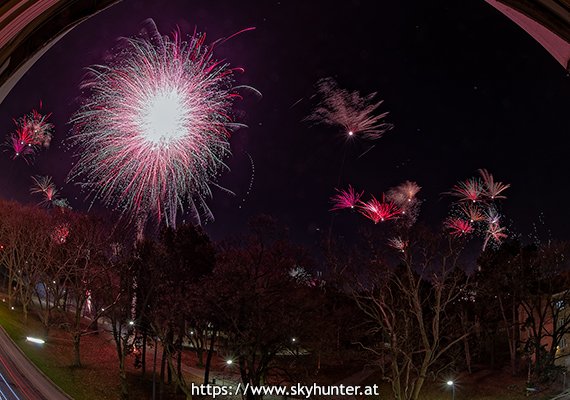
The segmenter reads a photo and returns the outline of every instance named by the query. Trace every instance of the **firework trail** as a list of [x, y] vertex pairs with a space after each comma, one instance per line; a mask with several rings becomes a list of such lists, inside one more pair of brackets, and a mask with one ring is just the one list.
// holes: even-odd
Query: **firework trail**
[[318, 81], [316, 86], [317, 90], [317, 94], [320, 98], [320, 102], [310, 115], [304, 119], [312, 123], [341, 127], [347, 135], [347, 138], [358, 137], [369, 140], [375, 140], [381, 138], [384, 133], [393, 128], [392, 124], [384, 122], [388, 112], [378, 114], [377, 110], [384, 100], [375, 101], [376, 92], [366, 96], [362, 96], [358, 91], [351, 92], [347, 90], [339, 88], [335, 80], [331, 78], [325, 78]]
[[148, 214], [154, 214], [158, 220], [174, 227], [178, 210], [188, 206], [199, 224], [201, 214], [209, 218], [214, 218], [204, 201], [212, 195], [210, 186], [222, 170], [228, 169], [223, 160], [230, 155], [229, 137], [232, 131], [242, 125], [235, 123], [230, 115], [233, 100], [241, 97], [232, 87], [234, 72], [242, 71], [214, 58], [214, 47], [230, 39], [219, 40], [208, 46], [204, 34], [195, 33], [184, 42], [177, 31], [169, 37], [160, 35], [153, 20], [148, 20], [144, 31], [137, 38], [123, 38], [106, 65], [92, 66], [81, 88], [90, 93], [72, 119], [73, 131], [70, 142], [77, 155], [77, 162], [68, 176], [68, 180], [78, 182], [92, 197], [119, 209], [133, 221], [147, 218]]
[[[251, 175], [247, 191], [242, 199], [242, 203], [245, 203], [247, 195], [248, 197], [251, 192], [253, 187], [253, 186], [255, 178], [255, 165], [252, 156], [246, 151], [243, 152], [246, 154], [249, 159], [251, 166]], [[241, 203], [238, 207], [238, 208], [242, 209], [242, 205]]]
[[372, 199], [367, 202], [363, 202], [361, 201], [359, 206], [361, 214], [370, 219], [376, 224], [379, 222], [383, 222], [389, 220], [397, 218], [401, 211], [395, 203], [388, 201], [387, 202], [383, 195], [382, 202], [377, 200], [373, 195]]
[[335, 189], [338, 193], [330, 198], [334, 206], [329, 210], [332, 211], [339, 210], [348, 208], [353, 209], [357, 206], [360, 201], [360, 199], [363, 195], [364, 191], [360, 192], [356, 192], [350, 184], [347, 190]]
[[490, 174], [487, 170], [483, 169], [479, 169], [479, 172], [483, 180], [483, 186], [484, 194], [492, 200], [500, 199], [504, 199], [507, 197], [500, 194], [511, 186], [509, 184], [504, 184], [501, 182], [495, 182], [492, 174]]
[[[51, 114], [44, 115], [34, 109], [30, 113], [14, 121], [16, 127], [16, 131], [10, 134], [6, 142], [6, 146], [12, 150], [13, 155], [12, 159], [21, 158], [29, 162], [29, 156], [33, 156], [42, 148], [49, 148], [53, 136], [54, 125], [48, 121]], [[40, 110], [43, 104], [40, 101]]]
[[445, 229], [449, 229], [449, 233], [453, 236], [459, 237], [460, 236], [467, 235], [473, 232], [473, 228], [471, 224], [467, 221], [463, 220], [459, 218], [453, 218], [449, 217], [444, 223]]

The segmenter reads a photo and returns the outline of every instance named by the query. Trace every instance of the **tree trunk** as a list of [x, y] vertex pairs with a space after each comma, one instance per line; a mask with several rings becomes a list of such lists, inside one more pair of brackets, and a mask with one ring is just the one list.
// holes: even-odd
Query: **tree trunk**
[[208, 384], [209, 382], [209, 375], [214, 348], [216, 333], [218, 331], [214, 330], [213, 329], [208, 350], [204, 376], [204, 384]]
[[73, 338], [74, 361], [73, 364], [74, 367], [81, 367], [80, 352], [80, 343], [81, 335], [78, 333], [74, 333]]
[[147, 333], [145, 328], [143, 332], [142, 344], [141, 365], [141, 370], [142, 368], [141, 374], [143, 379], [145, 378], [146, 370], [146, 357], [147, 337]]
[[165, 372], [166, 362], [166, 348], [167, 344], [163, 343], [162, 342], [163, 348], [161, 359], [160, 379], [159, 386], [159, 399], [161, 400], [163, 399], [164, 387]]

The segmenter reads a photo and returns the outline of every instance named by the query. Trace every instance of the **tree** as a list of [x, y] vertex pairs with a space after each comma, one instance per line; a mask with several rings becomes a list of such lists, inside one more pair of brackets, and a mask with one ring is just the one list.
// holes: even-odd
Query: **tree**
[[[216, 316], [221, 331], [226, 339], [225, 353], [237, 363], [243, 384], [260, 385], [266, 383], [276, 355], [291, 348], [292, 338], [296, 338], [303, 343], [305, 338], [309, 340], [314, 331], [310, 327], [317, 318], [318, 309], [307, 300], [321, 289], [310, 288], [296, 280], [290, 272], [298, 265], [307, 265], [306, 256], [303, 251], [289, 244], [276, 228], [274, 222], [267, 218], [260, 218], [251, 224], [252, 234], [241, 242], [227, 243], [221, 245], [213, 275], [205, 280], [207, 305]], [[257, 397], [249, 392], [246, 397], [251, 400]]]
[[435, 375], [449, 366], [443, 357], [468, 335], [457, 328], [460, 324], [459, 317], [449, 312], [452, 306], [466, 295], [465, 276], [459, 263], [460, 247], [452, 240], [446, 237], [425, 232], [411, 234], [408, 240], [408, 246], [401, 251], [398, 265], [393, 267], [381, 260], [373, 263], [375, 270], [371, 274], [371, 281], [367, 283], [360, 283], [353, 293], [359, 307], [366, 314], [370, 328], [369, 335], [378, 340], [371, 345], [364, 345], [367, 349], [377, 356], [382, 369], [388, 366], [385, 378], [390, 381], [395, 398], [399, 400], [418, 400], [427, 376]]

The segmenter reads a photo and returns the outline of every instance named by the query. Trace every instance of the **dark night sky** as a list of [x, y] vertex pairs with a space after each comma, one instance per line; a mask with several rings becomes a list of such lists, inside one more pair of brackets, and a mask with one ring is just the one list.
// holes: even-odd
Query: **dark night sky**
[[[244, 66], [247, 72], [238, 78], [238, 84], [250, 84], [263, 93], [261, 101], [251, 98], [237, 105], [248, 128], [238, 131], [232, 138], [233, 157], [228, 160], [231, 171], [224, 174], [220, 184], [236, 192], [235, 198], [216, 189], [210, 204], [217, 219], [206, 228], [216, 238], [241, 230], [248, 218], [261, 212], [273, 214], [288, 225], [300, 240], [312, 240], [330, 223], [329, 198], [334, 192], [344, 151], [347, 155], [341, 184], [351, 184], [377, 195], [406, 179], [417, 181], [422, 187], [424, 219], [441, 221], [451, 200], [440, 195], [460, 180], [473, 176], [478, 168], [488, 168], [498, 180], [513, 184], [503, 208], [515, 231], [528, 232], [541, 211], [555, 236], [567, 238], [569, 183], [567, 163], [570, 127], [570, 77], [542, 47], [517, 26], [482, 0], [457, 2], [441, 1], [346, 1], [332, 7], [331, 1], [177, 1], [125, 0], [80, 25], [60, 41], [24, 76], [0, 107], [0, 131], [7, 133], [13, 129], [12, 117], [21, 116], [43, 100], [45, 110], [53, 112], [56, 134], [50, 150], [40, 153], [33, 165], [11, 160], [7, 153], [0, 156], [0, 195], [25, 202], [36, 201], [29, 195], [32, 174], [52, 175], [75, 209], [85, 209], [82, 195], [64, 181], [71, 165], [71, 155], [60, 146], [70, 127], [66, 122], [78, 106], [79, 86], [85, 67], [103, 60], [104, 53], [113, 47], [116, 37], [136, 35], [144, 19], [152, 17], [165, 35], [179, 26], [183, 32], [206, 31], [211, 41], [254, 25], [257, 30], [242, 34], [218, 48], [218, 58], [226, 58], [235, 66]], [[365, 93], [378, 92], [385, 101], [381, 111], [390, 111], [389, 121], [397, 125], [364, 156], [357, 158], [367, 145], [345, 145], [334, 128], [311, 127], [301, 121], [312, 110], [309, 99], [319, 78], [333, 76], [340, 86]], [[337, 217], [336, 227], [340, 230], [368, 222], [353, 214]], [[244, 150], [250, 153], [255, 163], [255, 178], [252, 193], [242, 202], [249, 184], [251, 167]]]

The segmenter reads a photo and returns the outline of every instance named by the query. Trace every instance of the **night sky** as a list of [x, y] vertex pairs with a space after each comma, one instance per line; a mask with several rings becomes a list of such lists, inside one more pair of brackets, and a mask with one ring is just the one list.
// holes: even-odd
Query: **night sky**
[[[217, 58], [225, 58], [234, 66], [245, 66], [245, 73], [237, 77], [237, 84], [251, 85], [263, 94], [262, 100], [251, 96], [236, 104], [236, 112], [249, 127], [236, 132], [231, 140], [234, 156], [227, 160], [231, 171], [224, 173], [219, 183], [236, 193], [235, 197], [214, 188], [214, 199], [208, 202], [217, 220], [205, 227], [215, 239], [240, 231], [251, 215], [270, 213], [289, 226], [296, 239], [315, 242], [330, 223], [329, 200], [339, 180], [342, 159], [346, 156], [341, 182], [377, 195], [405, 180], [415, 180], [423, 188], [418, 197], [424, 199], [422, 219], [436, 224], [445, 218], [451, 199], [441, 195], [459, 181], [475, 175], [478, 168], [487, 168], [499, 181], [511, 183], [503, 208], [511, 229], [526, 235], [541, 213], [555, 237], [567, 238], [569, 181], [567, 167], [570, 127], [570, 77], [551, 55], [515, 24], [481, 0], [465, 2], [433, 1], [346, 1], [339, 5], [326, 1], [177, 1], [125, 0], [76, 27], [34, 65], [7, 97], [0, 107], [0, 129], [6, 137], [14, 128], [12, 118], [26, 113], [43, 101], [45, 111], [50, 111], [57, 130], [50, 149], [39, 154], [32, 165], [0, 153], [0, 196], [28, 203], [38, 201], [29, 194], [32, 174], [52, 175], [75, 210], [87, 209], [83, 194], [64, 181], [72, 162], [71, 152], [65, 152], [62, 142], [71, 128], [67, 122], [79, 104], [80, 92], [78, 87], [87, 66], [102, 62], [118, 36], [135, 36], [146, 18], [153, 18], [164, 35], [179, 27], [182, 32], [203, 31], [211, 42], [253, 25], [257, 30], [237, 36], [217, 49]], [[388, 121], [396, 127], [375, 143], [345, 143], [338, 129], [324, 126], [311, 126], [301, 120], [311, 112], [317, 79], [333, 76], [341, 87], [365, 93], [378, 92], [384, 103], [379, 111], [389, 111]], [[373, 224], [361, 217], [350, 213], [337, 217], [334, 227], [341, 233], [359, 224]], [[252, 191], [247, 195], [252, 169], [248, 152], [256, 165]], [[376, 146], [359, 158], [372, 144]]]

